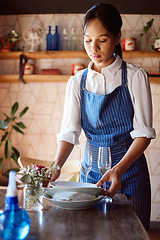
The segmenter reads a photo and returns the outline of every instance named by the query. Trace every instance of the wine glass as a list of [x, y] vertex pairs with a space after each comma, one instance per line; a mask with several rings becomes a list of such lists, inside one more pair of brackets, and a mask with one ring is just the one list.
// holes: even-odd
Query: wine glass
[[[100, 172], [102, 176], [110, 169], [111, 169], [111, 156], [110, 147], [99, 147], [98, 158], [98, 167]], [[103, 185], [103, 188], [106, 189], [106, 181]], [[111, 201], [110, 197], [109, 199], [108, 197], [107, 200]]]
[[87, 141], [85, 146], [82, 146], [81, 148], [80, 155], [80, 159], [81, 169], [85, 176], [85, 181], [87, 184], [87, 178], [88, 174], [91, 169], [92, 163], [92, 153], [90, 143]]

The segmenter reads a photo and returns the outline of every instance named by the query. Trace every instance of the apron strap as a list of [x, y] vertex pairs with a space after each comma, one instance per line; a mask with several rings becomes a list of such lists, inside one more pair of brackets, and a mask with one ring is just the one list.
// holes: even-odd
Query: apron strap
[[122, 85], [127, 84], [127, 71], [126, 62], [122, 60]]
[[88, 71], [88, 68], [83, 72], [80, 85], [80, 89], [84, 89], [85, 87], [86, 79]]

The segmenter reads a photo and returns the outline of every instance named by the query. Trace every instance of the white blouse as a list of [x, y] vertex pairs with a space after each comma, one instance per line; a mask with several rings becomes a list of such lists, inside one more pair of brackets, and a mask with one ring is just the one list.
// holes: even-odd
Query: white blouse
[[[137, 137], [155, 138], [156, 136], [155, 131], [152, 127], [152, 103], [150, 87], [148, 77], [145, 71], [141, 68], [132, 64], [127, 63], [127, 70], [128, 86], [132, 101], [134, 110], [133, 126], [134, 130], [129, 133], [133, 139]], [[71, 76], [67, 84], [63, 116], [60, 133], [56, 136], [58, 141], [62, 140], [74, 144], [79, 144], [79, 137], [81, 133], [81, 108], [80, 83], [82, 75], [85, 70], [80, 70], [75, 76]], [[117, 55], [115, 61], [110, 65], [102, 69], [101, 74], [91, 69], [94, 62], [90, 62], [88, 66], [88, 72], [86, 80], [86, 88], [88, 91], [100, 94], [107, 94], [113, 91], [117, 87], [122, 84], [121, 67], [122, 63], [122, 59]]]

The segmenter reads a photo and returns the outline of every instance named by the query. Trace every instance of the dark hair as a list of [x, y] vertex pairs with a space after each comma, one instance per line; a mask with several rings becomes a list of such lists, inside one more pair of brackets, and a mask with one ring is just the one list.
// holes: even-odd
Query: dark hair
[[[120, 31], [121, 31], [122, 23], [122, 19], [120, 14], [116, 8], [113, 5], [109, 4], [105, 4], [99, 3], [101, 4], [97, 4], [90, 8], [86, 13], [83, 20], [83, 25], [84, 33], [88, 25], [93, 19], [98, 18], [101, 23], [103, 26], [105, 28], [116, 36], [117, 36]], [[121, 47], [119, 43], [115, 48], [115, 53], [119, 54], [121, 57]], [[118, 48], [118, 52], [117, 50]]]

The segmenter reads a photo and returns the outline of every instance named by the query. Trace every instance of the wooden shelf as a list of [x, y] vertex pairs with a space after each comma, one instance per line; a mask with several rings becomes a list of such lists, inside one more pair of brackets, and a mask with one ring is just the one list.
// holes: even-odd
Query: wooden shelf
[[[21, 54], [25, 55], [26, 58], [35, 59], [40, 59], [65, 58], [88, 58], [88, 56], [85, 51], [39, 51], [35, 52], [12, 52], [4, 53], [0, 52], [0, 59], [19, 59], [19, 58]], [[156, 51], [122, 51], [123, 58], [158, 58], [156, 57], [160, 58], [160, 52]]]
[[123, 58], [160, 58], [160, 52], [158, 51], [123, 51], [122, 54]]
[[160, 84], [160, 77], [149, 77], [149, 82], [152, 84]]
[[[71, 75], [44, 75], [34, 74], [32, 75], [25, 75], [24, 74], [23, 79], [25, 83], [36, 82], [67, 82], [69, 80], [70, 76]], [[19, 77], [19, 75], [15, 74], [13, 75], [0, 75], [0, 82], [11, 83], [18, 83], [20, 82]], [[150, 84], [151, 83], [159, 84], [160, 82], [160, 77], [149, 77]]]
[[[34, 82], [67, 82], [70, 77], [70, 75], [44, 75], [34, 74], [32, 75], [23, 75], [23, 79], [25, 83]], [[19, 75], [15, 74], [11, 75], [0, 75], [0, 82], [8, 82], [13, 83], [20, 82], [19, 77]]]
[[61, 58], [88, 58], [88, 57], [85, 51], [39, 51], [35, 52], [16, 52], [0, 53], [0, 59], [19, 59], [21, 54], [23, 54], [26, 58], [31, 59], [44, 59]]
[[[0, 52], [0, 59], [20, 59], [20, 55], [22, 55], [23, 54], [26, 58], [31, 59], [46, 59], [59, 58], [57, 59], [64, 58], [88, 58], [88, 56], [85, 51], [39, 51], [35, 52], [12, 52], [4, 53]], [[28, 83], [31, 82], [67, 82], [70, 76], [68, 75], [42, 75], [34, 74], [32, 75], [24, 75], [23, 78], [24, 82]], [[160, 52], [156, 51], [123, 51], [122, 54], [123, 58], [160, 58]], [[19, 75], [13, 75], [0, 75], [0, 82], [19, 82]], [[160, 77], [149, 77], [150, 83], [160, 83]]]

